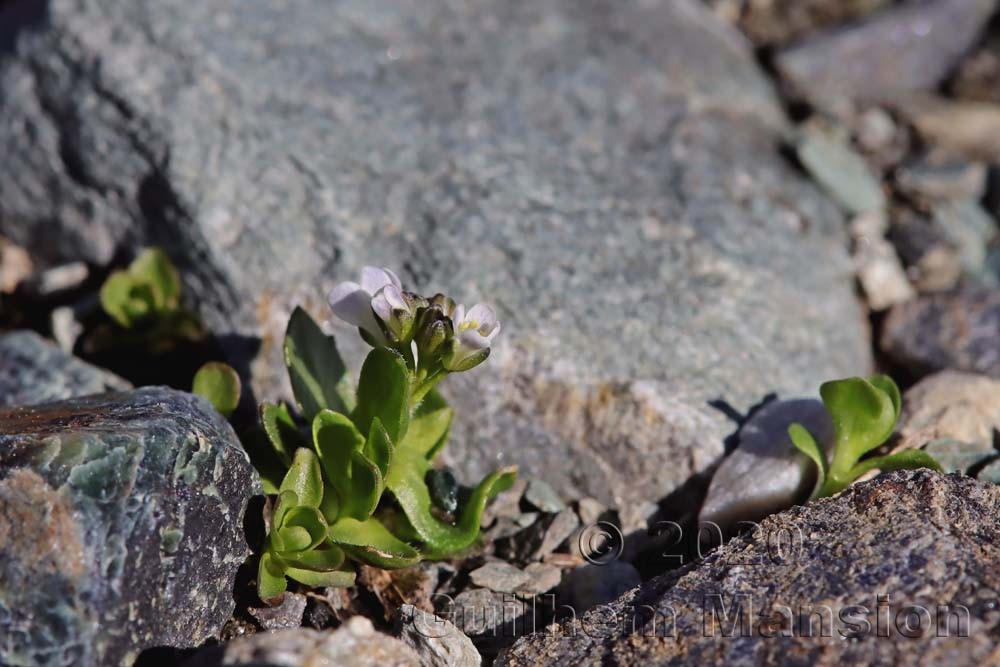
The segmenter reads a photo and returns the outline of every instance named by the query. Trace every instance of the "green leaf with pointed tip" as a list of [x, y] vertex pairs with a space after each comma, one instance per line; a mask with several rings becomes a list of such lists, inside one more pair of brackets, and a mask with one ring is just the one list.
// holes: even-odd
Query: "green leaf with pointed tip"
[[[300, 505], [290, 509], [284, 516], [278, 531], [285, 546], [285, 550], [291, 552], [313, 550], [326, 540], [327, 524], [320, 512], [316, 508]], [[304, 531], [305, 539], [303, 543], [300, 531]], [[290, 539], [287, 535], [295, 535], [294, 540]]]
[[257, 588], [259, 597], [266, 602], [279, 597], [287, 590], [287, 584], [283, 569], [280, 564], [271, 553], [265, 552], [261, 557], [258, 570]]
[[898, 387], [894, 381], [888, 375], [874, 375], [869, 378], [869, 382], [878, 389], [884, 392], [891, 400], [896, 418], [899, 416], [901, 409], [901, 395]]
[[100, 299], [102, 307], [106, 314], [122, 327], [129, 328], [132, 324], [132, 317], [126, 305], [131, 298], [130, 291], [133, 283], [131, 278], [123, 271], [116, 271], [109, 275], [103, 284], [100, 291]]
[[428, 460], [433, 460], [446, 443], [454, 415], [453, 411], [436, 390], [431, 390], [414, 412], [405, 437], [398, 447], [418, 451]]
[[293, 491], [297, 494], [299, 505], [314, 508], [319, 507], [323, 497], [323, 482], [319, 462], [314, 452], [306, 447], [296, 450], [292, 464], [287, 473], [279, 490], [280, 492]]
[[421, 554], [414, 548], [391, 534], [384, 525], [374, 518], [363, 521], [349, 518], [343, 518], [330, 527], [328, 533], [331, 541], [339, 545], [353, 558], [378, 567], [389, 568], [398, 568], [411, 566], [421, 561]]
[[299, 430], [287, 407], [283, 403], [276, 405], [263, 402], [260, 409], [262, 426], [276, 454], [286, 467], [291, 465], [292, 454], [299, 448], [308, 447], [308, 442]]
[[344, 551], [336, 545], [328, 543], [323, 546], [291, 557], [283, 555], [282, 560], [289, 565], [298, 569], [317, 571], [329, 571], [338, 569], [342, 567], [346, 559]]
[[810, 497], [815, 497], [825, 480], [828, 466], [824, 452], [807, 429], [800, 424], [794, 423], [788, 427], [788, 434], [796, 448], [811, 459], [817, 467], [817, 480]]
[[236, 408], [240, 400], [241, 384], [239, 376], [234, 369], [226, 364], [218, 362], [210, 362], [203, 365], [196, 373], [193, 382], [192, 392], [207, 399], [219, 413], [228, 418]]
[[285, 570], [287, 576], [308, 586], [319, 588], [331, 587], [346, 588], [354, 585], [356, 574], [353, 569], [341, 569], [329, 571], [318, 571], [286, 565]]
[[429, 464], [418, 451], [398, 451], [386, 485], [402, 508], [410, 524], [425, 545], [425, 557], [439, 558], [461, 550], [471, 545], [479, 534], [482, 514], [489, 499], [512, 485], [516, 477], [516, 467], [504, 468], [489, 475], [474, 489], [469, 499], [462, 508], [456, 525], [449, 525], [438, 520], [432, 515], [430, 493], [425, 481], [425, 477]]
[[376, 348], [369, 353], [362, 367], [357, 392], [357, 403], [352, 418], [360, 432], [369, 433], [373, 419], [377, 417], [393, 442], [399, 442], [406, 433], [409, 419], [409, 408], [410, 392], [409, 373], [405, 361], [396, 353], [386, 348]]
[[321, 410], [331, 409], [347, 412], [348, 408], [344, 394], [346, 367], [339, 354], [334, 337], [325, 334], [311, 317], [302, 308], [297, 307], [292, 314], [287, 329], [284, 344], [284, 357], [296, 402], [304, 418], [311, 422]]
[[342, 507], [348, 503], [351, 490], [351, 466], [353, 453], [363, 449], [365, 442], [364, 437], [346, 415], [329, 410], [323, 410], [312, 420], [313, 442], [324, 472], [337, 493]]
[[260, 476], [264, 494], [273, 495], [277, 493], [288, 467], [289, 462], [282, 461], [273, 447], [263, 427], [255, 425], [244, 431], [240, 436], [240, 441], [250, 460]]
[[376, 417], [372, 420], [370, 432], [364, 447], [364, 452], [368, 459], [375, 463], [379, 470], [383, 478], [387, 475], [390, 463], [393, 457], [394, 448], [391, 440], [381, 423], [380, 418]]
[[142, 251], [129, 266], [129, 273], [136, 278], [149, 285], [156, 310], [161, 311], [176, 308], [179, 302], [181, 288], [180, 277], [176, 268], [167, 255], [160, 248], [149, 248]]
[[885, 456], [872, 458], [859, 462], [851, 471], [849, 477], [851, 482], [871, 470], [879, 470], [884, 471], [926, 468], [942, 472], [940, 464], [929, 454], [921, 450], [909, 449]]
[[844, 470], [837, 464], [848, 459], [853, 463], [866, 453], [882, 444], [892, 433], [897, 418], [892, 395], [861, 378], [849, 378], [825, 383], [820, 390], [823, 401], [832, 418], [837, 436], [834, 470]]

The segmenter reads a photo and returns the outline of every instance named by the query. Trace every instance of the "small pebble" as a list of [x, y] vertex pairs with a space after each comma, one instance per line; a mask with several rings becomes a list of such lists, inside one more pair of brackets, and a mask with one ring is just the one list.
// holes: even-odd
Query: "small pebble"
[[480, 587], [503, 593], [512, 593], [529, 584], [532, 578], [524, 571], [508, 563], [501, 561], [492, 561], [469, 573], [470, 578], [473, 584]]
[[550, 513], [556, 513], [565, 509], [566, 505], [552, 487], [545, 482], [536, 478], [532, 478], [529, 482], [524, 496], [524, 500], [535, 508], [543, 512]]

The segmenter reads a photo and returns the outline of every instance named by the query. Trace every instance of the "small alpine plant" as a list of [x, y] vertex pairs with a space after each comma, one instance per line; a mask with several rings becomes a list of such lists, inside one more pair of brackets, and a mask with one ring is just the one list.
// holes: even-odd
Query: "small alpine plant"
[[834, 425], [835, 441], [831, 460], [827, 460], [826, 453], [805, 427], [797, 423], [791, 425], [787, 431], [796, 447], [810, 458], [817, 466], [817, 483], [810, 498], [831, 496], [843, 490], [862, 475], [872, 470], [894, 470], [926, 467], [941, 471], [939, 464], [925, 451], [911, 449], [884, 456], [861, 459], [867, 454], [885, 443], [893, 433], [900, 412], [901, 400], [899, 389], [892, 379], [884, 375], [876, 375], [866, 379], [855, 377], [823, 383], [820, 389], [821, 397]]
[[468, 371], [485, 361], [501, 326], [492, 307], [480, 304], [467, 309], [441, 293], [429, 298], [404, 290], [398, 277], [388, 269], [364, 267], [359, 282], [341, 282], [328, 295], [333, 314], [357, 328], [362, 339], [372, 347], [363, 364], [356, 386], [350, 384], [333, 336], [327, 336], [306, 312], [298, 307], [290, 318], [284, 344], [284, 356], [295, 400], [294, 409], [282, 403], [261, 405], [261, 430], [246, 443], [268, 493], [275, 496], [268, 519], [268, 534], [258, 572], [258, 595], [267, 602], [277, 602], [287, 587], [286, 576], [309, 586], [347, 586], [353, 582], [352, 560], [388, 569], [411, 566], [423, 559], [441, 559], [470, 547], [478, 537], [483, 510], [488, 500], [514, 483], [516, 467], [500, 468], [463, 495], [439, 482], [452, 477], [434, 469], [433, 462], [446, 444], [454, 413], [434, 387], [449, 374]]

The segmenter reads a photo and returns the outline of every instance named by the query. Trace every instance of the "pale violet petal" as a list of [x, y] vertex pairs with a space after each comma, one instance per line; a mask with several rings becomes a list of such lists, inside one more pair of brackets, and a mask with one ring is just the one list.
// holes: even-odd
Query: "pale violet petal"
[[493, 339], [498, 335], [501, 329], [501, 324], [498, 319], [494, 325], [494, 326], [485, 336], [488, 342], [492, 343]]
[[356, 283], [350, 282], [345, 282], [337, 285], [328, 295], [329, 304], [334, 314], [341, 319], [355, 326], [360, 326], [370, 317], [371, 309], [371, 296]]
[[402, 290], [402, 285], [400, 280], [396, 274], [391, 270], [387, 268], [383, 268], [383, 270], [389, 278], [392, 285], [394, 285], [398, 290]]
[[461, 304], [457, 304], [452, 317], [452, 321], [455, 329], [458, 330], [465, 319], [465, 307]]
[[393, 278], [382, 268], [371, 266], [364, 266], [361, 271], [361, 279], [360, 281], [361, 287], [371, 295], [374, 295], [378, 290], [387, 285], [393, 284]]
[[474, 351], [490, 347], [490, 340], [483, 336], [475, 329], [466, 329], [458, 334], [459, 347]]
[[483, 304], [475, 304], [468, 312], [466, 316], [469, 321], [477, 323], [476, 329], [485, 335], [492, 331], [498, 320], [495, 312], [490, 306]]

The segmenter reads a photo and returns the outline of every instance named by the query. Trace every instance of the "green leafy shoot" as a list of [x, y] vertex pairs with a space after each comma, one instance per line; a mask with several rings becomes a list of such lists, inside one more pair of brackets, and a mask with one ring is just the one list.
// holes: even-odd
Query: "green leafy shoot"
[[323, 481], [318, 461], [310, 449], [302, 448], [296, 451], [294, 459], [280, 487], [271, 515], [268, 535], [258, 568], [258, 595], [267, 603], [278, 603], [287, 586], [286, 576], [309, 586], [344, 586], [353, 584], [354, 572], [344, 568], [345, 552], [328, 541], [328, 526], [319, 508], [324, 494]]
[[[261, 475], [265, 491], [276, 497], [258, 573], [259, 594], [268, 601], [279, 598], [290, 578], [308, 586], [349, 585], [353, 578], [347, 569], [349, 560], [384, 568], [409, 567], [426, 558], [446, 558], [476, 543], [487, 501], [514, 483], [517, 468], [503, 468], [484, 478], [461, 503], [453, 476], [433, 474], [435, 459], [446, 444], [455, 414], [434, 386], [451, 372], [462, 372], [483, 363], [500, 325], [490, 307], [479, 305], [467, 310], [441, 294], [429, 299], [401, 290], [394, 273], [366, 266], [360, 283], [343, 283], [330, 294], [333, 312], [359, 328], [363, 340], [373, 347], [362, 364], [356, 390], [352, 391], [335, 341], [300, 307], [293, 312], [285, 335], [284, 355], [297, 412], [282, 403], [261, 405], [261, 426], [247, 433], [243, 441]], [[441, 489], [444, 479], [450, 480], [450, 494]]]
[[219, 413], [228, 418], [235, 410], [239, 403], [241, 392], [241, 384], [239, 376], [234, 369], [224, 363], [216, 362], [208, 362], [197, 371], [193, 381], [192, 392], [207, 399]]
[[908, 469], [926, 467], [940, 470], [940, 466], [926, 452], [909, 450], [890, 455], [862, 460], [864, 456], [882, 445], [892, 436], [901, 408], [901, 397], [897, 385], [887, 375], [877, 375], [867, 379], [856, 377], [824, 383], [820, 389], [821, 396], [834, 425], [835, 439], [832, 460], [828, 462], [824, 451], [801, 424], [792, 424], [788, 430], [789, 436], [796, 447], [810, 458], [817, 466], [817, 485], [811, 497], [824, 497], [838, 493], [864, 474], [872, 470]]
[[171, 340], [197, 340], [203, 336], [203, 330], [196, 317], [181, 305], [181, 284], [178, 271], [163, 251], [157, 248], [149, 248], [142, 251], [127, 269], [116, 271], [109, 275], [100, 289], [100, 300], [102, 308], [112, 321], [132, 338], [140, 340], [154, 348], [162, 347]]

